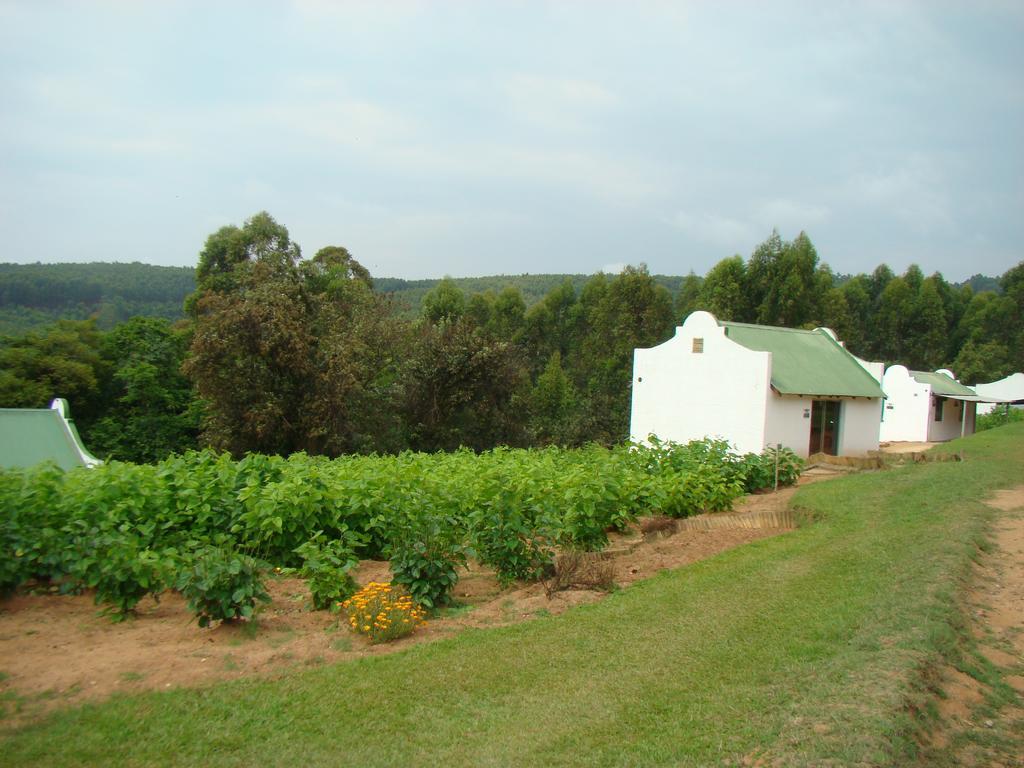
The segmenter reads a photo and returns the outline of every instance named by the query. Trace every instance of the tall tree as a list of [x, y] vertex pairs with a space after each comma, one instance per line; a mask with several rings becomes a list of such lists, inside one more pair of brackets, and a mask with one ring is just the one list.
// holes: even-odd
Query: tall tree
[[785, 245], [777, 230], [773, 229], [769, 238], [755, 248], [746, 266], [745, 282], [746, 302], [750, 314], [745, 317], [735, 317], [731, 319], [752, 322], [763, 322], [762, 317], [771, 314], [769, 307], [770, 302], [769, 295], [777, 280], [778, 267], [783, 255]]
[[[778, 248], [778, 234], [774, 233], [772, 238], [756, 251], [748, 270], [748, 278], [752, 287], [751, 293], [757, 293], [751, 281], [768, 280], [757, 288], [763, 289], [763, 298], [756, 308], [758, 323], [786, 327], [798, 327], [813, 320], [817, 314], [818, 255], [815, 248], [805, 233], [801, 232], [792, 243], [783, 243]], [[755, 258], [765, 262], [755, 269]]]
[[450, 277], [446, 277], [424, 297], [422, 304], [422, 315], [429, 324], [448, 323], [454, 323], [462, 317], [466, 310], [466, 299], [464, 293]]
[[910, 333], [910, 322], [916, 297], [904, 280], [897, 277], [889, 281], [879, 297], [870, 330], [873, 341], [872, 356], [890, 364], [901, 363], [906, 360]]
[[409, 446], [418, 451], [452, 450], [461, 446], [482, 450], [501, 444], [521, 445], [525, 443], [525, 416], [523, 407], [516, 398], [523, 388], [525, 371], [513, 346], [509, 342], [490, 339], [467, 317], [451, 322], [442, 318], [438, 324], [421, 322], [415, 332], [404, 370], [405, 397], [404, 410]]
[[656, 283], [644, 266], [627, 268], [610, 280], [600, 273], [585, 286], [580, 298], [580, 303], [585, 313], [584, 337], [572, 363], [577, 375], [585, 371], [584, 381], [589, 413], [592, 425], [588, 428], [592, 439], [607, 443], [619, 442], [628, 435], [633, 352], [636, 347], [650, 347], [670, 337], [675, 324], [672, 298], [666, 289]]
[[712, 268], [703, 280], [699, 302], [700, 306], [722, 320], [743, 321], [751, 320], [752, 313], [749, 294], [746, 287], [750, 281], [744, 260], [738, 255], [722, 260]]
[[533, 440], [541, 444], [570, 445], [576, 444], [580, 438], [581, 417], [579, 395], [572, 381], [562, 368], [560, 353], [556, 351], [552, 355], [532, 390], [529, 399], [531, 418], [530, 422]]
[[190, 384], [180, 370], [188, 344], [187, 331], [172, 327], [169, 321], [158, 318], [136, 317], [118, 326], [103, 338], [102, 352], [112, 371], [104, 396], [104, 414], [89, 431], [89, 448], [100, 457], [143, 463], [161, 460], [170, 454], [196, 448], [201, 411]]
[[907, 329], [908, 337], [905, 351], [907, 364], [915, 368], [926, 370], [933, 370], [950, 361], [945, 360], [946, 351], [947, 323], [943, 301], [937, 281], [933, 278], [927, 278], [921, 282], [911, 307], [911, 313]]
[[309, 262], [300, 262], [300, 251], [284, 227], [265, 214], [257, 214], [238, 231], [226, 227], [211, 237], [200, 258], [202, 270], [192, 305], [196, 328], [185, 368], [205, 404], [204, 440], [237, 455], [249, 451], [287, 453], [298, 450], [332, 454], [353, 450], [372, 450], [398, 446], [398, 426], [388, 415], [397, 412], [388, 402], [399, 401], [396, 346], [401, 336], [384, 299], [372, 293], [370, 275], [344, 248], [333, 246], [320, 250]]
[[703, 280], [691, 270], [684, 279], [675, 300], [676, 317], [680, 323], [691, 313], [700, 309], [705, 309], [701, 302]]

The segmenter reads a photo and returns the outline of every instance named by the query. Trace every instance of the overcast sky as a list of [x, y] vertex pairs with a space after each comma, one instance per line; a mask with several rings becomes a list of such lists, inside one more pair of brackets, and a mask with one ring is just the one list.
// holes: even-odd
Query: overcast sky
[[613, 270], [620, 264], [646, 262], [653, 273], [702, 273], [735, 252], [746, 256], [776, 228], [786, 240], [805, 230], [836, 272], [869, 271], [884, 260], [900, 273], [912, 261], [957, 281], [975, 273], [1001, 274], [1024, 257], [1024, 3], [652, 2], [320, 2], [10, 3], [0, 4], [0, 261], [135, 261], [192, 266], [208, 234], [265, 209], [289, 229], [308, 257], [327, 244], [345, 245], [375, 276], [424, 277]]

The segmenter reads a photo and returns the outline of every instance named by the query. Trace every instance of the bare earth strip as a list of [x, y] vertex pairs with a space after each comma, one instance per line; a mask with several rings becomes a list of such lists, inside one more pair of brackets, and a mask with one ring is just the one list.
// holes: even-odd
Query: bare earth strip
[[1003, 672], [1004, 678], [1016, 693], [1016, 702], [993, 708], [991, 690], [973, 677], [951, 667], [944, 669], [943, 696], [937, 703], [942, 725], [931, 736], [929, 754], [937, 762], [948, 765], [1005, 767], [1024, 766], [1024, 709], [1020, 705], [1024, 698], [1024, 485], [1016, 488], [997, 492], [985, 503], [1003, 512], [995, 526], [995, 549], [983, 558], [976, 570], [973, 586], [968, 595], [967, 604], [971, 620], [970, 627], [982, 655]]

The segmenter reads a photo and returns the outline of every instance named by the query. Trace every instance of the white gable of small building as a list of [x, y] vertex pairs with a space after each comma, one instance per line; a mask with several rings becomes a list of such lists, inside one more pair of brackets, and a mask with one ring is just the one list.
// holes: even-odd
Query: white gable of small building
[[765, 445], [766, 405], [770, 383], [770, 353], [752, 351], [728, 339], [714, 316], [706, 312], [693, 312], [677, 330], [673, 338], [654, 348], [635, 350], [632, 389], [631, 440], [643, 443], [651, 433], [663, 441], [685, 442], [710, 437], [726, 439], [742, 452], [760, 452]]

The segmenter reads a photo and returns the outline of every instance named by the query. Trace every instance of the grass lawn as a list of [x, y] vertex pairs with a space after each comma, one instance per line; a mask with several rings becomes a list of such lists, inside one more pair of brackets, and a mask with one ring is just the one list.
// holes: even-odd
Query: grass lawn
[[850, 477], [804, 488], [795, 497], [818, 521], [792, 533], [755, 543], [633, 586], [599, 603], [505, 629], [471, 631], [450, 640], [415, 647], [403, 653], [296, 673], [280, 679], [123, 697], [57, 714], [0, 740], [0, 763], [7, 765], [434, 765], [722, 765], [759, 755], [789, 765], [913, 763], [925, 671], [944, 657], [955, 660], [959, 641], [956, 595], [993, 514], [979, 502], [995, 489], [1019, 485], [1024, 477], [1024, 423], [983, 432], [964, 441], [965, 463], [934, 463]]

